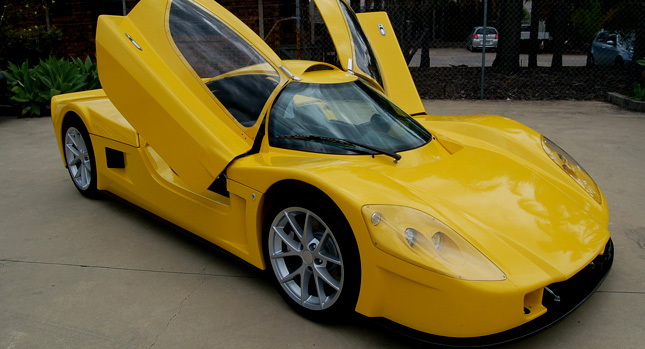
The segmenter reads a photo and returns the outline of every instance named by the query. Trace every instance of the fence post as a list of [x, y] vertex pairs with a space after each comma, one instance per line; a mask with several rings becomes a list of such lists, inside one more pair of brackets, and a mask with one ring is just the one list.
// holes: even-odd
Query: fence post
[[480, 99], [484, 101], [485, 83], [485, 57], [486, 49], [487, 27], [487, 0], [484, 0], [483, 30], [482, 53], [482, 69], [481, 80]]

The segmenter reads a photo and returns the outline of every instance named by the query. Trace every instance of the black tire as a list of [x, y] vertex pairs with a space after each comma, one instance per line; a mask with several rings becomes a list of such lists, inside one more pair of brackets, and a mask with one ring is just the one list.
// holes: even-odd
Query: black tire
[[96, 198], [100, 195], [97, 189], [96, 164], [92, 143], [87, 129], [81, 120], [76, 117], [70, 117], [70, 119], [65, 121], [62, 132], [62, 138], [64, 153], [65, 163], [73, 183], [78, 191], [87, 198]]
[[617, 56], [615, 59], [614, 65], [615, 67], [620, 69], [624, 68], [624, 61], [622, 57], [621, 56]]
[[[265, 261], [267, 266], [266, 274], [286, 302], [297, 312], [310, 320], [326, 323], [338, 323], [351, 317], [354, 312], [360, 288], [361, 273], [359, 253], [353, 233], [345, 217], [332, 200], [320, 193], [307, 191], [299, 193], [299, 198], [280, 200], [271, 206], [265, 219], [263, 235]], [[300, 235], [299, 230], [308, 232]], [[308, 226], [312, 229], [301, 229]]]
[[589, 67], [593, 67], [595, 65], [595, 61], [594, 57], [592, 53], [588, 53], [587, 55], [586, 66]]

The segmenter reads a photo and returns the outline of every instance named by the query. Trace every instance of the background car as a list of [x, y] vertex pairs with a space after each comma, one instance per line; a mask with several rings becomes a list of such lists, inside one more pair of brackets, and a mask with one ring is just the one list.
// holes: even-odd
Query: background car
[[[474, 27], [467, 39], [466, 49], [473, 51], [477, 49], [481, 50], [483, 46], [484, 36], [484, 27], [480, 26], [478, 27]], [[492, 27], [486, 27], [486, 47], [492, 50], [497, 49], [498, 39], [498, 32], [496, 28]]]
[[596, 65], [601, 66], [609, 66], [622, 67], [626, 64], [631, 63], [634, 49], [633, 43], [634, 39], [633, 35], [623, 35], [619, 33], [611, 31], [602, 31], [597, 34], [592, 43], [590, 51], [587, 58], [587, 66], [592, 66]]

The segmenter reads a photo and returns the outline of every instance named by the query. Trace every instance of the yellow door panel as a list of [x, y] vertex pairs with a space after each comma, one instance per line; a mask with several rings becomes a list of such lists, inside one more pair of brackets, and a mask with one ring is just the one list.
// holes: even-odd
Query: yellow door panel
[[[199, 18], [216, 23], [221, 37], [232, 38], [238, 46], [251, 47], [254, 62], [261, 62], [269, 66], [275, 72], [272, 76], [261, 75], [260, 81], [269, 82], [269, 87], [274, 89], [283, 79], [273, 64], [279, 64], [279, 58], [271, 56], [267, 59], [257, 36], [247, 39], [250, 29], [216, 3], [199, 0], [195, 3], [184, 0], [163, 2], [151, 0], [142, 0], [128, 16], [100, 16], [97, 30], [97, 57], [100, 79], [107, 95], [127, 121], [149, 142], [172, 169], [193, 191], [203, 192], [224, 169], [233, 158], [250, 150], [259, 126], [261, 111], [256, 111], [255, 120], [238, 117], [239, 109], [230, 105], [243, 105], [237, 98], [227, 97], [227, 80], [223, 78], [208, 86], [204, 81], [204, 71], [199, 67], [191, 66], [189, 59], [200, 62], [184, 44], [176, 42], [188, 36], [174, 39], [171, 35], [172, 10], [182, 15], [176, 22], [196, 20], [183, 15], [196, 13]], [[221, 42], [208, 42], [214, 48]], [[249, 73], [238, 74], [247, 80]], [[222, 19], [213, 15], [213, 7], [219, 15]], [[265, 94], [267, 98], [275, 90], [270, 90]], [[218, 76], [207, 76], [216, 81]], [[245, 68], [239, 65], [231, 69]], [[192, 26], [202, 28], [191, 23], [186, 24]], [[261, 109], [264, 104], [256, 103]]]
[[360, 24], [355, 14], [349, 5], [344, 0], [337, 0], [335, 1], [315, 1], [316, 5], [320, 13], [324, 20], [336, 49], [342, 68], [357, 75], [370, 82], [378, 88], [383, 89], [383, 83], [377, 60], [369, 41], [362, 29]]
[[397, 39], [388, 16], [385, 12], [369, 12], [356, 14], [360, 22], [364, 32], [371, 44], [378, 61], [383, 82], [383, 87], [387, 96], [400, 106], [406, 112], [411, 115], [426, 113], [424, 108]]
[[351, 35], [347, 27], [347, 23], [341, 12], [339, 1], [315, 1], [315, 4], [319, 11], [329, 32], [335, 47], [342, 69], [347, 71], [349, 68], [348, 63], [353, 60], [353, 48]]

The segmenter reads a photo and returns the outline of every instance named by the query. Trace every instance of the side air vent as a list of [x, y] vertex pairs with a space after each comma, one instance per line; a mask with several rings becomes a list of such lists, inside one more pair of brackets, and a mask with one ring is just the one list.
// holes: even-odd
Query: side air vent
[[221, 173], [209, 187], [208, 190], [209, 190], [216, 193], [226, 197], [230, 197], [230, 195], [227, 189], [227, 177], [225, 173]]
[[107, 167], [110, 168], [125, 168], [125, 157], [123, 152], [113, 149], [109, 148], [105, 148], [106, 152], [106, 159]]

